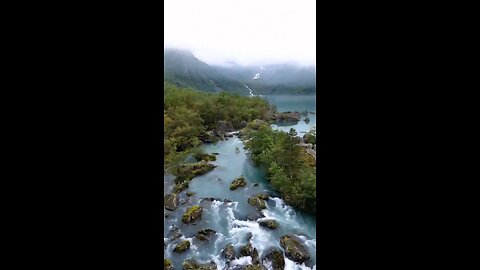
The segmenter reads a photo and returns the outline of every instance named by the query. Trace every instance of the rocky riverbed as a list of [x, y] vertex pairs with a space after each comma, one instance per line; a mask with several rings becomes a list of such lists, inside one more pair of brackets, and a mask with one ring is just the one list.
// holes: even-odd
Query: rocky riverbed
[[214, 161], [210, 155], [197, 158], [213, 166], [212, 170], [203, 171], [189, 180], [187, 188], [175, 193], [175, 176], [165, 175], [165, 197], [168, 202], [168, 209], [164, 209], [165, 220], [164, 231], [164, 256], [169, 259], [164, 265], [165, 269], [291, 269], [315, 269], [316, 261], [315, 253], [316, 247], [316, 222], [313, 216], [297, 212], [282, 201], [268, 185], [263, 171], [255, 167], [247, 157], [242, 142], [235, 134], [229, 140], [221, 141], [203, 146], [206, 153], [217, 153]]

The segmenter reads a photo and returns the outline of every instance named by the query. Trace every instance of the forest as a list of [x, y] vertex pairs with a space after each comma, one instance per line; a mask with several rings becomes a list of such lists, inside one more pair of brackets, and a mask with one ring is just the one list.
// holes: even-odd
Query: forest
[[172, 162], [178, 162], [195, 147], [199, 146], [203, 137], [207, 136], [207, 132], [215, 128], [217, 123], [221, 120], [230, 122], [235, 129], [242, 128], [242, 121], [249, 122], [255, 119], [268, 119], [271, 108], [266, 101], [258, 97], [246, 97], [224, 92], [216, 94], [197, 91], [180, 87], [164, 81], [164, 166], [165, 170]]
[[[267, 178], [273, 188], [279, 192], [286, 202], [302, 210], [316, 214], [316, 168], [315, 159], [306, 153], [305, 149], [297, 145], [301, 142], [295, 130], [291, 129], [289, 133], [273, 130], [270, 126], [271, 113], [274, 109], [263, 99], [256, 97], [246, 97], [224, 92], [216, 94], [196, 91], [190, 89], [180, 88], [165, 81], [164, 89], [164, 169], [168, 170], [182, 163], [189, 153], [197, 153], [200, 145], [208, 132], [216, 127], [218, 121], [230, 121], [236, 130], [241, 129], [244, 134], [242, 138], [252, 160], [267, 172]], [[315, 145], [316, 135], [314, 130], [304, 135], [304, 141]]]
[[[314, 158], [306, 153], [303, 147], [298, 146], [300, 139], [294, 129], [291, 129], [289, 133], [274, 130], [266, 123], [259, 122], [261, 124], [251, 123], [247, 126], [246, 147], [250, 151], [252, 160], [267, 171], [267, 178], [270, 182], [271, 186], [278, 191], [286, 202], [296, 207], [312, 214], [316, 214], [316, 162]], [[316, 137], [315, 130], [308, 132], [304, 137], [309, 141], [315, 143]]]

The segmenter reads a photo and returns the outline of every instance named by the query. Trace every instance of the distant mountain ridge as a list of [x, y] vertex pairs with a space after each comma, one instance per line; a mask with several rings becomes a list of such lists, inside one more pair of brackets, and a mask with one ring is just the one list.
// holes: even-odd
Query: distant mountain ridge
[[224, 91], [247, 95], [250, 93], [246, 85], [253, 90], [254, 95], [263, 94], [261, 95], [275, 94], [284, 95], [295, 94], [312, 95], [316, 94], [315, 67], [301, 67], [290, 64], [281, 64], [261, 66], [242, 66], [234, 64], [227, 66], [209, 65], [195, 57], [191, 52], [177, 49], [165, 49], [164, 53], [165, 67], [165, 80], [183, 87], [188, 87], [209, 92], [219, 92]]
[[191, 52], [183, 50], [173, 49], [166, 49], [164, 53], [164, 70], [165, 80], [183, 87], [188, 87], [209, 92], [218, 92], [225, 91], [239, 93], [244, 95], [248, 94], [248, 90], [240, 81], [229, 78], [212, 67], [196, 58]]

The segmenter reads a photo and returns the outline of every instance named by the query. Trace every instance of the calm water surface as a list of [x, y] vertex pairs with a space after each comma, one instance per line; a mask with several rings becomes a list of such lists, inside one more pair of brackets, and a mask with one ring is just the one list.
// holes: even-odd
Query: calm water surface
[[308, 124], [304, 121], [306, 117], [302, 116], [300, 121], [296, 124], [292, 125], [291, 124], [286, 126], [273, 124], [272, 127], [274, 129], [280, 130], [288, 132], [292, 127], [296, 130], [299, 135], [301, 135], [309, 131], [316, 126], [316, 96], [261, 96], [271, 104], [276, 106], [279, 112], [294, 111], [308, 111], [308, 118], [311, 120]]

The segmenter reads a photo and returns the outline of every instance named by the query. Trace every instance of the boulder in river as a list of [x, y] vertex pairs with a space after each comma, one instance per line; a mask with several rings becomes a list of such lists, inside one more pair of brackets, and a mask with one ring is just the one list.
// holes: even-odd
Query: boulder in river
[[183, 215], [182, 218], [183, 223], [184, 223], [188, 224], [196, 221], [201, 218], [203, 208], [200, 206], [198, 204], [187, 209]]
[[199, 138], [202, 142], [208, 143], [212, 143], [218, 141], [218, 137], [216, 137], [213, 131], [207, 131], [204, 133], [200, 135]]
[[310, 260], [310, 255], [307, 250], [301, 242], [299, 238], [294, 235], [288, 234], [290, 235], [285, 235], [280, 238], [280, 244], [283, 249], [284, 249], [286, 257], [295, 262], [296, 262], [300, 264], [306, 261]]
[[235, 252], [234, 248], [232, 244], [227, 244], [227, 246], [223, 249], [222, 253], [222, 257], [226, 259], [228, 261], [226, 262], [231, 261], [235, 259]]
[[260, 210], [261, 209], [266, 209], [266, 204], [265, 199], [263, 199], [257, 195], [258, 196], [253, 196], [249, 198], [248, 199], [248, 203], [253, 206]]
[[178, 199], [177, 194], [173, 193], [174, 194], [168, 194], [164, 196], [164, 201], [165, 209], [172, 211], [175, 211], [178, 205]]
[[248, 243], [244, 246], [241, 248], [240, 253], [241, 256], [250, 256], [252, 259], [252, 263], [255, 264], [259, 264], [260, 262], [259, 255], [257, 249], [253, 247], [250, 241], [248, 241]]
[[244, 177], [242, 176], [238, 178], [233, 180], [233, 181], [230, 186], [230, 190], [234, 190], [238, 188], [239, 187], [247, 186], [246, 185], [246, 181]]
[[164, 259], [164, 270], [174, 270], [172, 263], [169, 259]]
[[258, 252], [256, 248], [254, 248], [250, 256], [251, 256], [252, 260], [252, 262], [255, 266], [256, 265], [260, 264], [260, 260]]
[[185, 251], [190, 248], [190, 242], [188, 240], [184, 240], [186, 241], [183, 241], [176, 245], [173, 251], [177, 253], [181, 253]]
[[188, 196], [193, 196], [195, 193], [196, 195], [196, 193], [189, 191], [187, 191], [186, 194]]
[[199, 231], [198, 230], [196, 237], [197, 239], [202, 241], [209, 240], [216, 234], [216, 231], [211, 229], [204, 229]]
[[306, 124], [309, 124], [310, 120], [310, 118], [306, 117], [304, 120]]
[[258, 222], [260, 226], [269, 228], [270, 229], [276, 229], [278, 227], [278, 223], [275, 220], [271, 219], [264, 219], [266, 220], [262, 220]]
[[189, 183], [187, 180], [186, 182], [180, 183], [175, 185], [174, 189], [174, 193], [179, 193], [184, 190], [188, 188], [189, 187]]
[[200, 264], [194, 259], [188, 259], [184, 261], [182, 265], [183, 270], [216, 270], [217, 268], [216, 264], [213, 262], [208, 263], [204, 264]]
[[248, 214], [246, 217], [246, 219], [251, 221], [255, 221], [260, 218], [264, 218], [265, 217], [263, 213], [259, 211], [257, 211], [252, 214]]
[[250, 264], [246, 266], [245, 270], [267, 270], [267, 269], [263, 264], [257, 263], [259, 264]]
[[207, 162], [210, 161], [214, 161], [216, 160], [216, 156], [214, 154], [202, 153], [196, 153], [192, 155], [194, 159], [198, 161], [202, 161], [202, 160]]
[[298, 112], [296, 111], [292, 112], [289, 111], [285, 112], [276, 112], [274, 115], [276, 121], [287, 122], [296, 122], [300, 121], [301, 117], [301, 114]]
[[184, 164], [178, 167], [177, 170], [173, 173], [176, 177], [175, 182], [177, 184], [189, 181], [195, 177], [201, 175], [202, 175], [212, 170], [216, 167], [215, 165], [211, 164], [204, 160], [194, 163]]
[[169, 235], [169, 240], [172, 241], [179, 238], [183, 235], [182, 231], [178, 228], [174, 228], [174, 229], [170, 231], [168, 237]]
[[269, 250], [268, 250], [264, 259], [265, 261], [265, 259], [271, 262], [272, 264], [272, 270], [284, 270], [285, 266], [285, 261], [283, 253], [283, 251], [277, 248], [273, 248]]
[[266, 193], [259, 193], [261, 194], [257, 194], [256, 196], [261, 199], [264, 200], [268, 200], [270, 196], [270, 194]]
[[248, 242], [245, 246], [242, 247], [240, 252], [241, 256], [251, 256], [253, 252], [254, 249], [251, 243], [252, 242]]

